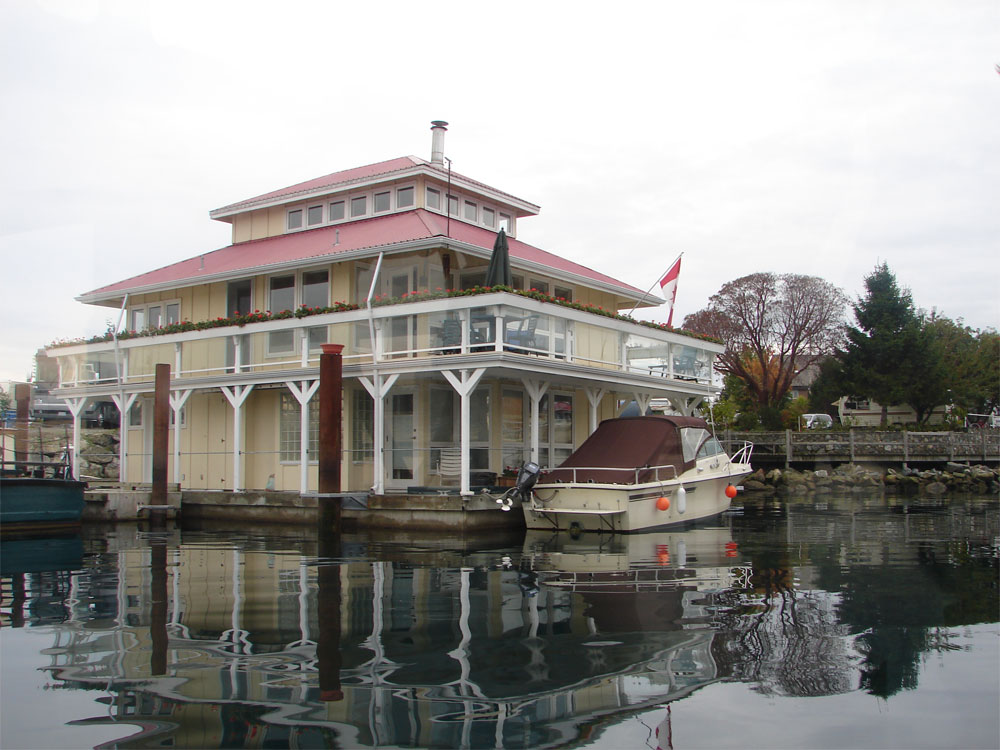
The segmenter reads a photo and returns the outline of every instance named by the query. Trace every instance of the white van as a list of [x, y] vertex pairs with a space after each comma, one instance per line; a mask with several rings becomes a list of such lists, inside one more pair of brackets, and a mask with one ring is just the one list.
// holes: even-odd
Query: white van
[[800, 418], [800, 429], [827, 429], [833, 426], [833, 420], [830, 415], [823, 413], [816, 414], [803, 414]]

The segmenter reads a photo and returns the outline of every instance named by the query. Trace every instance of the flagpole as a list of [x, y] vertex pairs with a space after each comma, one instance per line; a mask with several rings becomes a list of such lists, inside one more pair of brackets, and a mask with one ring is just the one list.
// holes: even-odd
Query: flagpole
[[[638, 306], [638, 305], [642, 300], [649, 295], [653, 288], [663, 277], [667, 273], [665, 272], [654, 282], [644, 294], [642, 299], [639, 299], [627, 315], [630, 316]], [[668, 271], [680, 260], [683, 255], [682, 251], [673, 262], [668, 265]]]

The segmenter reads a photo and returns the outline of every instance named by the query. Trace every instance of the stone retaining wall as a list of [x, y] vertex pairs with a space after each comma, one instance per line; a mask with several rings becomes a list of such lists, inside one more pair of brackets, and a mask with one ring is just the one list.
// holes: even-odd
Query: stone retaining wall
[[1000, 496], [1000, 470], [981, 465], [966, 466], [949, 462], [944, 470], [878, 469], [851, 464], [845, 464], [828, 470], [759, 469], [742, 481], [743, 491], [751, 495], [864, 492], [876, 491], [912, 495], [942, 495], [960, 492]]

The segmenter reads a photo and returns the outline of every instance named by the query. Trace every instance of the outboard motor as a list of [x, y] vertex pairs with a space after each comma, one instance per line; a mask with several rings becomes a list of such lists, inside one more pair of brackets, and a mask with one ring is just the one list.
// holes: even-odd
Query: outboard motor
[[512, 508], [514, 498], [519, 497], [524, 503], [530, 495], [531, 490], [537, 481], [540, 475], [540, 468], [537, 463], [529, 461], [523, 463], [519, 470], [517, 479], [514, 487], [509, 490], [500, 498], [496, 502], [501, 505], [501, 510], [508, 511]]
[[514, 488], [517, 494], [521, 497], [522, 501], [527, 499], [528, 495], [540, 476], [540, 468], [537, 463], [529, 461], [523, 463], [519, 470], [518, 476]]

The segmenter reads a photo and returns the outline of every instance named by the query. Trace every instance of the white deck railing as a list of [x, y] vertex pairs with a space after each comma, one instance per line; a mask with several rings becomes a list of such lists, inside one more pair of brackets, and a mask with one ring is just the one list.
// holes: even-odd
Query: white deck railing
[[156, 362], [171, 362], [174, 381], [273, 371], [285, 374], [318, 366], [321, 342], [344, 343], [344, 366], [420, 360], [433, 369], [446, 366], [455, 358], [494, 353], [537, 357], [620, 372], [709, 384], [714, 357], [723, 347], [672, 332], [507, 293], [442, 298], [362, 309], [169, 334], [134, 337], [112, 342], [58, 346], [48, 352], [59, 360], [61, 387], [104, 386], [122, 381], [126, 385], [152, 381]]

